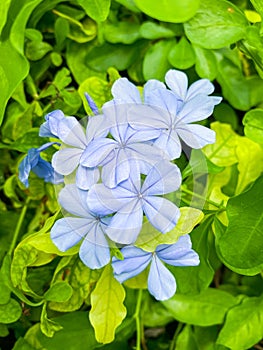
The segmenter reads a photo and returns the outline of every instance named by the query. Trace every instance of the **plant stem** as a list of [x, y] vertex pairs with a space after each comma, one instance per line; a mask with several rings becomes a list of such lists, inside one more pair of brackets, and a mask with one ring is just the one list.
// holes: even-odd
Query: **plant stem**
[[136, 306], [136, 310], [135, 311], [134, 316], [136, 323], [137, 336], [136, 343], [136, 350], [141, 350], [141, 332], [140, 315], [140, 311], [142, 299], [143, 290], [141, 289], [139, 289], [138, 294], [137, 302]]
[[30, 199], [29, 200], [29, 196], [26, 200], [24, 207], [23, 207], [18, 220], [13, 237], [8, 253], [11, 255], [16, 245], [17, 240], [21, 229], [22, 224], [26, 214]]
[[203, 196], [193, 192], [183, 187], [181, 187], [181, 191], [187, 194], [189, 194], [197, 198], [203, 199], [203, 200], [212, 205], [220, 209], [224, 209], [225, 211], [226, 207], [221, 203], [217, 203], [213, 201], [208, 199]]

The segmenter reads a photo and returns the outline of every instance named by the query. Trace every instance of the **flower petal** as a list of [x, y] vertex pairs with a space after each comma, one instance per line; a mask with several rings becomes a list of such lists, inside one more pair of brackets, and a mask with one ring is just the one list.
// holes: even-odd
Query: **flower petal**
[[160, 114], [165, 116], [165, 119], [168, 120], [168, 118], [170, 122], [169, 124], [173, 123], [172, 122], [176, 117], [178, 109], [178, 99], [175, 94], [171, 91], [166, 89], [157, 89], [153, 91], [152, 91], [151, 95], [148, 97], [148, 101], [149, 105], [158, 107], [159, 111]]
[[121, 252], [125, 260], [119, 260], [113, 256], [112, 261], [112, 265], [114, 273], [114, 277], [121, 283], [137, 275], [146, 269], [152, 258], [152, 253], [146, 252], [139, 248], [131, 246], [127, 246], [123, 248], [122, 247]]
[[191, 84], [191, 85], [188, 90], [186, 98], [186, 100], [189, 100], [193, 98], [200, 93], [204, 95], [210, 95], [214, 90], [214, 85], [207, 79], [201, 79]]
[[79, 253], [80, 258], [86, 266], [87, 266], [91, 269], [98, 269], [103, 267], [110, 262], [110, 249], [109, 247], [103, 231], [99, 222], [98, 221], [91, 229], [88, 234], [84, 239], [81, 245]]
[[185, 125], [178, 125], [176, 130], [181, 139], [188, 145], [192, 148], [197, 149], [199, 149], [203, 147], [208, 144], [212, 144], [215, 142], [215, 138], [216, 136], [214, 131], [210, 129], [200, 125], [196, 124], [190, 125]]
[[207, 96], [203, 94], [201, 94], [196, 96], [192, 99], [186, 102], [183, 106], [179, 114], [178, 115], [178, 120], [183, 123], [187, 123], [199, 121], [205, 119], [213, 113], [214, 106], [220, 103], [222, 99], [221, 97]]
[[82, 191], [77, 188], [75, 184], [67, 184], [60, 192], [58, 198], [60, 205], [68, 212], [74, 215], [87, 218], [93, 220], [93, 216], [92, 215], [89, 211], [89, 209], [86, 202], [87, 198], [87, 193], [86, 191]]
[[141, 100], [139, 91], [135, 85], [130, 82], [127, 78], [119, 78], [119, 79], [115, 81], [112, 87], [111, 91], [114, 98], [115, 99], [116, 99], [118, 103], [141, 103]]
[[170, 265], [177, 266], [197, 266], [200, 262], [198, 254], [193, 250], [191, 249], [192, 245], [191, 240], [189, 235], [181, 236], [175, 244], [169, 245], [164, 244], [157, 247], [156, 252], [157, 255], [161, 260]]
[[178, 99], [185, 100], [187, 92], [188, 82], [188, 80], [187, 75], [183, 72], [176, 70], [171, 69], [166, 73], [165, 77], [165, 81], [168, 87], [174, 92]]
[[158, 300], [166, 300], [172, 297], [176, 291], [176, 282], [174, 277], [170, 271], [165, 267], [163, 263], [159, 260], [157, 256], [154, 256], [152, 260], [148, 277], [148, 289], [151, 294]]
[[140, 231], [142, 226], [143, 216], [143, 212], [140, 203], [135, 199], [129, 203], [119, 211], [113, 216], [111, 221], [105, 231], [111, 240], [117, 243], [124, 244], [130, 244], [135, 242]]
[[83, 152], [83, 150], [78, 148], [63, 148], [65, 149], [61, 149], [54, 154], [52, 158], [52, 165], [55, 170], [59, 173], [63, 175], [68, 175], [72, 173], [80, 163], [80, 158]]
[[176, 190], [180, 187], [181, 183], [181, 173], [179, 168], [174, 164], [166, 160], [156, 163], [152, 168], [148, 174], [143, 184], [141, 191], [144, 194], [148, 196], [151, 195], [160, 195], [172, 192]]
[[134, 194], [128, 190], [119, 186], [113, 189], [108, 188], [103, 184], [97, 184], [92, 186], [88, 193], [87, 198], [87, 202], [89, 207], [92, 212], [102, 216], [108, 215], [121, 209], [126, 203], [134, 199]]
[[77, 170], [76, 175], [76, 186], [82, 190], [86, 190], [90, 189], [90, 187], [97, 183], [100, 177], [100, 172], [98, 168], [88, 168], [81, 165], [80, 165]]
[[57, 247], [60, 250], [64, 252], [78, 243], [87, 233], [89, 231], [90, 221], [84, 218], [77, 218], [67, 217], [69, 218], [64, 218], [57, 220], [51, 230], [51, 238], [53, 242]]
[[60, 140], [69, 145], [74, 146], [78, 148], [84, 149], [86, 146], [87, 142], [83, 127], [80, 124], [75, 117], [66, 117], [59, 122], [57, 130], [57, 133]]
[[80, 162], [81, 165], [88, 167], [95, 167], [101, 164], [105, 159], [117, 145], [117, 142], [111, 139], [105, 138], [97, 138], [95, 139], [89, 143], [82, 155]]
[[163, 108], [159, 108], [155, 106], [145, 105], [130, 106], [127, 116], [128, 121], [132, 128], [136, 130], [158, 129], [167, 129], [171, 123], [171, 117], [169, 113], [165, 110]]
[[155, 140], [154, 141], [154, 145], [159, 148], [166, 153], [167, 156], [169, 160], [173, 160], [180, 157], [182, 149], [181, 143], [175, 130], [163, 130], [159, 137]]
[[145, 104], [149, 104], [149, 99], [151, 95], [152, 92], [157, 89], [166, 89], [166, 85], [158, 80], [154, 79], [149, 79], [144, 86], [143, 94], [144, 96], [144, 102]]
[[107, 120], [104, 115], [96, 115], [94, 116], [90, 116], [88, 120], [88, 124], [86, 129], [86, 133], [87, 143], [88, 143], [95, 138], [100, 137], [106, 137], [109, 131], [109, 126]]
[[163, 233], [169, 232], [174, 228], [177, 223], [180, 216], [180, 211], [177, 206], [168, 200], [164, 198], [160, 197], [149, 196], [144, 198], [143, 206], [143, 210], [149, 221], [156, 229]]

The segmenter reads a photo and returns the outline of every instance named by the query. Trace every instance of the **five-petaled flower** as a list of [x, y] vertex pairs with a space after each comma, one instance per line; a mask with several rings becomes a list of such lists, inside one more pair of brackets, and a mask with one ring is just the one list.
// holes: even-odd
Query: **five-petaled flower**
[[158, 300], [166, 300], [173, 296], [176, 291], [176, 281], [173, 275], [165, 266], [162, 262], [175, 266], [195, 266], [199, 264], [199, 258], [197, 253], [191, 249], [192, 247], [191, 241], [189, 235], [185, 235], [180, 237], [176, 243], [171, 245], [163, 244], [158, 246], [154, 252], [147, 252], [140, 248], [132, 246], [127, 246], [121, 249], [121, 252], [124, 258], [122, 261], [113, 256], [112, 263], [115, 278], [121, 283], [137, 275], [147, 268], [149, 264], [150, 266], [148, 278], [148, 291]]

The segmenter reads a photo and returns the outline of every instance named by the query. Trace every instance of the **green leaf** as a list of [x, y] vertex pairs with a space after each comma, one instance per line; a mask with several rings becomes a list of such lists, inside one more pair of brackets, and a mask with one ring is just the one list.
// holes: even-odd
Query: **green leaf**
[[111, 266], [107, 265], [104, 270], [94, 290], [91, 294], [91, 309], [89, 315], [91, 323], [95, 330], [96, 340], [101, 343], [109, 343], [113, 341], [115, 336], [115, 331], [117, 327], [121, 324], [126, 315], [126, 309], [123, 303], [125, 296], [125, 291], [123, 287], [113, 276], [113, 272]]
[[44, 303], [43, 306], [40, 318], [40, 328], [43, 334], [50, 338], [53, 337], [56, 332], [62, 330], [63, 328], [59, 323], [48, 318], [46, 308], [46, 303]]
[[157, 2], [149, 0], [139, 1], [141, 0], [134, 0], [138, 8], [149, 16], [153, 18], [157, 19], [161, 21], [176, 23], [180, 23], [184, 22], [188, 20], [195, 15], [196, 12], [199, 7], [199, 0], [187, 0], [182, 3], [180, 0], [161, 0]]
[[53, 301], [49, 303], [49, 308], [56, 311], [63, 312], [71, 312], [79, 309], [85, 300], [87, 300], [90, 294], [100, 275], [100, 273], [96, 270], [92, 270], [85, 266], [79, 258], [69, 256], [71, 257], [65, 257], [61, 259], [55, 271], [53, 279], [53, 283], [57, 283], [66, 282], [72, 287], [73, 293], [69, 300], [65, 302], [57, 302]]
[[185, 37], [182, 37], [179, 42], [179, 43], [173, 46], [170, 51], [168, 55], [168, 59], [172, 66], [179, 69], [187, 69], [191, 67], [195, 64], [195, 53], [192, 46], [189, 42]]
[[145, 47], [145, 41], [138, 41], [131, 45], [116, 44], [112, 44], [106, 43], [100, 46], [92, 48], [87, 54], [86, 57], [87, 63], [90, 68], [96, 71], [105, 72], [109, 67], [113, 67], [120, 71], [127, 69], [134, 61], [141, 49], [141, 48]]
[[19, 338], [16, 342], [14, 348], [13, 346], [12, 350], [36, 350], [36, 348], [31, 346], [24, 338]]
[[217, 62], [216, 57], [213, 51], [205, 49], [197, 45], [193, 45], [194, 50], [195, 54], [195, 68], [197, 73], [201, 78], [205, 78], [211, 80], [211, 81], [215, 79], [217, 75], [218, 70], [217, 67]]
[[66, 282], [58, 282], [56, 283], [51, 285], [47, 292], [44, 295], [44, 297], [47, 301], [62, 302], [68, 301], [72, 295], [73, 291], [72, 287]]
[[203, 327], [195, 326], [194, 328], [194, 332], [196, 340], [198, 345], [198, 349], [209, 350], [228, 350], [224, 348], [223, 349], [219, 346], [217, 349], [215, 346], [216, 341], [218, 334], [218, 326]]
[[197, 224], [202, 220], [204, 216], [202, 212], [198, 209], [187, 207], [181, 207], [180, 210], [181, 215], [174, 229], [169, 232], [165, 234], [161, 233], [152, 226], [148, 221], [144, 223], [141, 231], [134, 245], [146, 251], [152, 252], [155, 251], [156, 247], [161, 244], [172, 244], [176, 242], [180, 236], [190, 233]]
[[211, 221], [213, 218], [208, 218], [199, 226], [192, 231], [191, 236], [192, 244], [192, 248], [198, 253], [200, 260], [200, 265], [192, 267], [169, 267], [175, 276], [178, 287], [178, 292], [184, 294], [196, 294], [200, 293], [204, 289], [208, 288], [213, 279], [214, 275], [214, 270], [211, 264], [210, 259], [210, 255], [213, 248], [213, 238], [210, 234], [211, 225]]
[[190, 325], [185, 325], [184, 329], [183, 330], [178, 336], [176, 342], [176, 350], [199, 350], [194, 334]]
[[40, 41], [32, 41], [28, 43], [27, 43], [25, 52], [28, 59], [35, 61], [39, 60], [45, 56], [48, 52], [52, 51], [53, 48], [52, 47], [49, 43]]
[[11, 298], [7, 304], [0, 305], [0, 322], [6, 324], [15, 322], [20, 318], [22, 313], [22, 309], [20, 305], [16, 300], [12, 299]]
[[263, 144], [263, 109], [258, 108], [247, 112], [244, 117], [242, 123], [243, 121], [245, 135], [252, 140], [261, 144]]
[[234, 307], [228, 312], [225, 323], [219, 334], [217, 341], [217, 344], [221, 344], [233, 350], [243, 350], [250, 349], [253, 345], [257, 343], [262, 339], [263, 331], [263, 301], [262, 297], [253, 297], [251, 298], [244, 298], [241, 304]]
[[153, 40], [165, 38], [172, 38], [175, 36], [174, 32], [170, 29], [160, 25], [154, 22], [148, 21], [141, 23], [140, 32], [140, 34], [143, 38]]
[[63, 327], [58, 333], [57, 331], [51, 339], [42, 334], [38, 323], [29, 329], [25, 336], [25, 340], [34, 347], [37, 342], [38, 348], [62, 350], [83, 350], [84, 344], [88, 345], [88, 350], [94, 350], [98, 344], [95, 339], [93, 330], [88, 318], [88, 311], [80, 311], [76, 312], [72, 312], [55, 318], [54, 320], [58, 323]]
[[173, 315], [175, 319], [181, 322], [188, 323], [193, 325], [204, 326], [209, 326], [223, 323], [227, 311], [234, 306], [237, 302], [235, 297], [228, 293], [217, 289], [209, 288], [197, 295], [186, 295], [176, 294], [170, 299], [161, 303], [169, 310], [169, 312]]
[[[6, 53], [0, 56], [0, 88], [2, 92], [0, 99], [0, 124], [1, 126], [6, 105], [16, 88], [27, 75], [29, 71], [29, 65], [23, 54], [24, 38], [25, 26], [30, 15], [33, 10], [42, 0], [27, 0], [22, 3], [24, 4], [17, 3], [14, 5], [9, 13], [8, 25], [4, 29], [2, 35], [2, 40], [0, 44], [0, 51]], [[4, 5], [7, 9], [9, 1]], [[6, 14], [6, 10], [2, 13]]]
[[8, 336], [9, 333], [8, 328], [6, 325], [7, 324], [0, 323], [0, 337], [4, 337]]
[[110, 8], [111, 1], [109, 0], [76, 0], [79, 5], [84, 9], [87, 15], [93, 19], [98, 22], [101, 22], [105, 20], [108, 16]]
[[238, 165], [237, 167], [239, 172], [238, 181], [236, 189], [235, 194], [238, 194], [245, 190], [249, 184], [250, 184], [254, 181], [262, 174], [263, 170], [263, 149], [260, 145], [249, 139], [245, 137], [238, 137], [237, 141], [238, 139], [236, 150], [236, 154], [238, 161]]
[[203, 0], [194, 17], [184, 24], [185, 31], [188, 38], [191, 42], [207, 49], [218, 49], [231, 44], [245, 37], [246, 29], [248, 22], [246, 18], [239, 8], [232, 3], [224, 0], [217, 1]]
[[211, 124], [211, 129], [216, 132], [216, 141], [214, 144], [205, 146], [203, 149], [203, 151], [208, 158], [215, 164], [222, 167], [226, 166], [230, 166], [238, 162], [236, 154], [237, 138], [237, 134], [234, 132], [229, 124], [224, 124], [219, 122], [215, 122]]
[[141, 38], [139, 30], [140, 28], [140, 24], [126, 21], [121, 21], [123, 22], [118, 22], [113, 24], [107, 23], [105, 25], [104, 30], [104, 34], [105, 40], [111, 43], [117, 43], [130, 44]]
[[150, 297], [146, 298], [144, 295], [144, 301], [141, 314], [142, 314], [142, 323], [147, 327], [157, 327], [164, 326], [173, 321], [173, 317], [168, 311], [162, 304], [162, 303], [156, 301], [152, 298]]
[[10, 5], [12, 1], [13, 0], [7, 0], [4, 2], [0, 2], [0, 11], [1, 15], [0, 22], [0, 32], [1, 34], [2, 30], [4, 27], [8, 18], [8, 13]]
[[216, 120], [222, 123], [230, 124], [232, 126], [233, 130], [237, 130], [239, 122], [237, 114], [233, 108], [229, 105], [223, 102], [221, 103], [215, 107], [213, 115]]
[[149, 47], [145, 55], [143, 62], [143, 73], [145, 80], [153, 79], [164, 80], [164, 76], [167, 71], [171, 66], [169, 62], [167, 57], [172, 47], [175, 43], [175, 40], [162, 40]]
[[259, 248], [262, 244], [262, 235], [263, 215], [262, 211], [263, 203], [263, 195], [262, 191], [263, 181], [263, 177], [260, 177], [251, 187], [249, 190], [229, 200], [227, 206], [227, 212], [229, 223], [226, 232], [221, 235], [218, 240], [218, 244], [223, 263], [231, 269], [236, 272], [247, 275], [254, 275], [260, 272], [263, 267], [263, 258], [262, 254], [259, 254]]

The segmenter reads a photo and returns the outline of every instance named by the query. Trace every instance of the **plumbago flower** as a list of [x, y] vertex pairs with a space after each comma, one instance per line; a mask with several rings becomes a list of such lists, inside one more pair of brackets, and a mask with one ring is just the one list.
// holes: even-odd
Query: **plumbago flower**
[[105, 230], [107, 226], [108, 219], [100, 216], [92, 212], [87, 205], [87, 192], [77, 188], [75, 184], [66, 185], [59, 193], [59, 203], [68, 213], [74, 215], [57, 220], [51, 230], [51, 239], [58, 248], [60, 250], [64, 252], [82, 240], [79, 252], [80, 259], [82, 260], [85, 265], [92, 269], [97, 269], [107, 265], [110, 261], [110, 250], [107, 239], [105, 236]]
[[148, 278], [148, 291], [158, 300], [165, 300], [171, 298], [176, 291], [176, 281], [173, 275], [165, 266], [163, 262], [173, 266], [195, 266], [199, 264], [199, 258], [197, 253], [191, 249], [192, 245], [189, 235], [185, 235], [180, 237], [176, 243], [171, 245], [163, 244], [158, 246], [154, 252], [148, 252], [143, 250], [143, 249], [132, 246], [127, 246], [121, 249], [121, 252], [124, 258], [123, 260], [119, 260], [113, 256], [112, 263], [115, 278], [121, 283], [137, 275], [147, 268], [150, 264], [150, 268]]
[[[128, 123], [136, 130], [157, 130], [161, 131], [158, 137], [153, 141], [155, 145], [161, 149], [166, 153], [170, 160], [180, 157], [182, 149], [180, 138], [192, 148], [201, 148], [208, 144], [215, 142], [215, 135], [214, 131], [198, 124], [190, 124], [205, 119], [212, 114], [215, 105], [220, 104], [222, 97], [208, 96], [215, 90], [213, 85], [208, 79], [201, 79], [194, 83], [188, 88], [188, 80], [186, 74], [182, 72], [174, 70], [169, 70], [166, 74], [165, 81], [170, 90], [168, 90], [164, 84], [154, 80], [150, 80], [144, 87], [144, 98], [145, 110], [140, 109], [139, 113], [135, 106]], [[142, 103], [138, 89], [125, 78], [121, 78], [113, 84], [112, 91], [115, 103]]]
[[21, 182], [26, 186], [24, 187], [29, 187], [29, 175], [32, 170], [39, 178], [43, 178], [45, 182], [50, 182], [54, 184], [58, 184], [63, 182], [63, 176], [55, 172], [51, 164], [40, 157], [40, 153], [56, 143], [50, 142], [45, 144], [38, 148], [31, 148], [26, 156], [19, 165], [19, 178]]
[[[80, 165], [87, 167], [92, 167], [103, 166], [102, 171], [102, 181], [108, 187], [113, 188], [123, 181], [127, 180], [131, 172], [131, 163], [137, 162], [140, 172], [148, 172], [151, 167], [157, 162], [164, 158], [164, 153], [160, 149], [149, 144], [146, 142], [156, 138], [161, 134], [159, 129], [138, 131], [130, 127], [128, 121], [130, 110], [130, 105], [117, 105], [113, 104], [103, 108], [103, 113], [109, 125], [111, 125], [110, 132], [112, 138], [102, 137], [95, 138], [88, 144], [80, 160]], [[140, 105], [135, 106], [140, 109]]]
[[[84, 129], [75, 117], [65, 117], [58, 122], [56, 126], [56, 133], [58, 137], [64, 144], [59, 151], [55, 153], [52, 159], [52, 165], [58, 173], [66, 176], [72, 174], [76, 168], [76, 183], [79, 188], [85, 190], [89, 189], [91, 186], [99, 180], [100, 174], [99, 169], [93, 166], [89, 167], [80, 164], [80, 159], [89, 143], [97, 137], [101, 137], [108, 133], [108, 129], [106, 126], [104, 115], [95, 115], [97, 116], [89, 117], [88, 126], [85, 133]], [[51, 128], [51, 122], [49, 118], [49, 123]]]
[[123, 244], [131, 244], [135, 241], [141, 229], [143, 220], [143, 212], [151, 224], [162, 233], [170, 231], [176, 224], [180, 216], [180, 212], [177, 206], [165, 198], [157, 196], [172, 192], [178, 189], [181, 183], [181, 175], [177, 166], [164, 160], [153, 167], [149, 172], [141, 186], [140, 172], [136, 169], [136, 163], [134, 163], [132, 172], [129, 178], [121, 183], [116, 187], [111, 189], [103, 184], [96, 184], [90, 190], [87, 197], [89, 205], [92, 211], [97, 214], [103, 216], [115, 213], [110, 222], [106, 230], [107, 235], [115, 242]]

